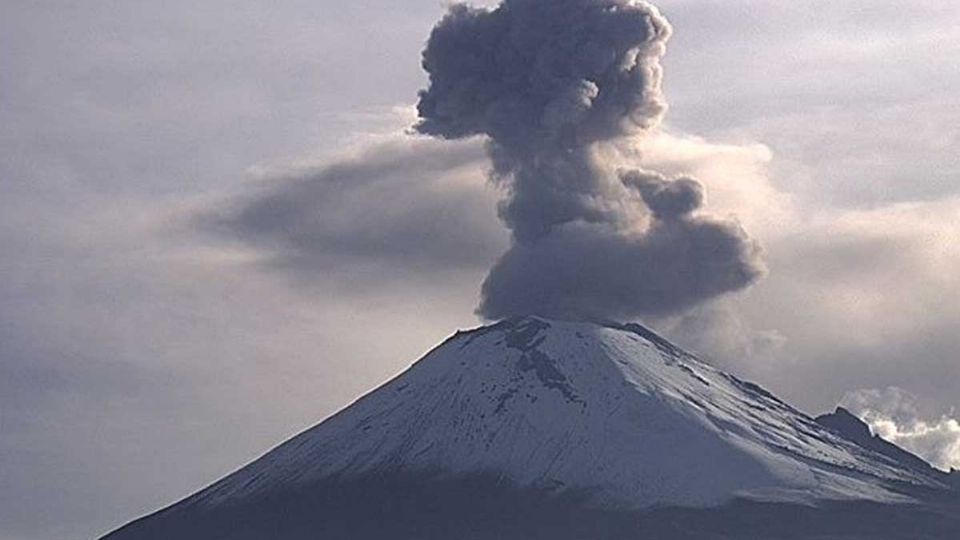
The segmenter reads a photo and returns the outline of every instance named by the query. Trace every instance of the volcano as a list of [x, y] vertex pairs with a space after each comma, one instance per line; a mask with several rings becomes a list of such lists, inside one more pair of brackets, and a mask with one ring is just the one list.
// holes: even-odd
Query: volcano
[[880, 445], [869, 436], [858, 442], [856, 418], [809, 417], [758, 386], [708, 365], [643, 326], [559, 321], [525, 316], [453, 335], [403, 373], [331, 417], [200, 492], [103, 537], [110, 540], [195, 539], [253, 540], [358, 539], [384, 540], [641, 539], [911, 538], [960, 538], [960, 503], [948, 475]]

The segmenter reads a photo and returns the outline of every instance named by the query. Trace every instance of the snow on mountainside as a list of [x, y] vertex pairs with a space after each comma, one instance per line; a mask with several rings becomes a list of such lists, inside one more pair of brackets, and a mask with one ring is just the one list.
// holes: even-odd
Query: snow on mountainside
[[668, 506], [709, 507], [735, 499], [802, 502], [820, 499], [846, 499], [893, 503], [907, 499], [892, 487], [898, 483], [930, 486], [934, 481], [845, 439], [761, 389], [707, 365], [638, 325], [615, 326], [543, 320], [529, 317], [456, 334], [397, 377], [319, 425], [295, 437], [248, 466], [185, 501], [190, 507], [211, 508], [304, 489], [329, 481], [340, 482], [393, 474], [416, 474], [449, 477], [484, 473], [507, 485], [556, 493], [589, 493], [589, 504], [600, 507], [634, 509]]

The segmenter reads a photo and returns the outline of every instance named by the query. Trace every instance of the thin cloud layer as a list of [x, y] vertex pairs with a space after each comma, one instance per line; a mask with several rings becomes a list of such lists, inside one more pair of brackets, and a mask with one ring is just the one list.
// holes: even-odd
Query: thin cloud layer
[[669, 333], [680, 342], [746, 376], [764, 381], [772, 390], [815, 413], [831, 408], [850, 388], [870, 388], [894, 385], [910, 390], [923, 407], [945, 409], [956, 405], [956, 390], [960, 382], [957, 352], [960, 348], [960, 279], [952, 269], [960, 265], [960, 230], [955, 219], [960, 211], [960, 198], [939, 201], [904, 203], [863, 210], [820, 210], [803, 208], [798, 222], [764, 238], [771, 274], [746, 295], [701, 308], [665, 325]]
[[199, 221], [204, 228], [258, 247], [266, 255], [266, 264], [290, 271], [311, 281], [344, 272], [346, 266], [381, 268], [369, 278], [385, 280], [402, 273], [463, 271], [490, 264], [505, 242], [505, 234], [496, 227], [493, 209], [493, 191], [474, 179], [483, 172], [483, 148], [476, 140], [447, 145], [420, 137], [396, 135], [347, 156], [263, 182], [259, 189], [203, 213]]
[[423, 54], [423, 66], [429, 76], [429, 87], [420, 93], [418, 131], [450, 139], [487, 135], [494, 178], [505, 188], [506, 198], [500, 203], [500, 217], [511, 232], [513, 243], [484, 281], [479, 314], [492, 319], [532, 313], [561, 318], [627, 318], [674, 313], [753, 283], [763, 272], [759, 249], [736, 222], [692, 214], [703, 204], [703, 187], [691, 178], [670, 179], [656, 172], [615, 169], [603, 156], [623, 138], [641, 135], [658, 126], [666, 110], [660, 61], [672, 29], [664, 17], [648, 3], [623, 0], [505, 1], [493, 9], [454, 5], [433, 31]]

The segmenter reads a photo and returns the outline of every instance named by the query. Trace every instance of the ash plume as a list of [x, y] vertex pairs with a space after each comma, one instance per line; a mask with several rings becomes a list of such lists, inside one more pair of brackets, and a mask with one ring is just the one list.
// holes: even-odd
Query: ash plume
[[672, 27], [652, 5], [634, 0], [506, 0], [493, 9], [454, 5], [434, 29], [423, 54], [423, 66], [429, 76], [429, 87], [420, 93], [418, 132], [450, 139], [487, 135], [494, 180], [506, 190], [498, 212], [513, 237], [511, 247], [493, 267], [483, 285], [479, 314], [492, 319], [528, 314], [567, 318], [626, 318], [674, 313], [719, 295], [746, 287], [763, 273], [758, 249], [736, 222], [713, 219], [697, 213], [704, 203], [704, 187], [693, 178], [668, 178], [655, 172], [616, 167], [608, 157], [615, 143], [657, 127], [667, 107], [661, 91], [661, 61]]

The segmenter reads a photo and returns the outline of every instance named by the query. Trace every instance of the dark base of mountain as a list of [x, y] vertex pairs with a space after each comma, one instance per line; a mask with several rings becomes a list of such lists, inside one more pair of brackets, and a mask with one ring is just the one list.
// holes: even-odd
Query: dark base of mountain
[[888, 505], [862, 502], [826, 502], [815, 506], [739, 501], [714, 509], [663, 508], [642, 512], [601, 510], [582, 504], [582, 497], [512, 490], [488, 479], [452, 480], [394, 478], [345, 483], [330, 482], [303, 490], [227, 506], [208, 507], [191, 499], [130, 524], [107, 536], [105, 540], [456, 540], [776, 540], [785, 539], [852, 540], [942, 540], [960, 538], [960, 501], [955, 493], [914, 493], [925, 500], [923, 504]]

